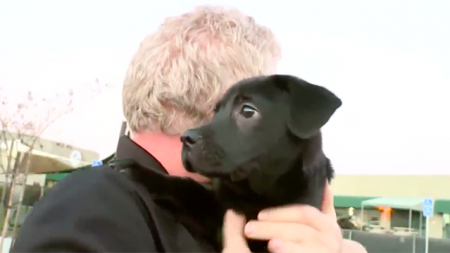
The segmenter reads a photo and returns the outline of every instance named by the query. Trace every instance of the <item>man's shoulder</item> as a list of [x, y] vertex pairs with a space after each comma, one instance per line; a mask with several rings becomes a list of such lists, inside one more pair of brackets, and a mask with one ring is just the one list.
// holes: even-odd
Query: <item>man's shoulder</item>
[[80, 171], [76, 171], [65, 177], [58, 183], [37, 203], [29, 214], [23, 225], [15, 246], [15, 252], [47, 252], [48, 248], [57, 245], [61, 248], [60, 252], [76, 252], [72, 250], [87, 252], [105, 252], [118, 251], [123, 252], [154, 251], [151, 240], [151, 232], [148, 226], [148, 211], [138, 195], [136, 190], [138, 186], [131, 180], [119, 172], [105, 166], [101, 166]]
[[113, 198], [118, 201], [125, 201], [122, 199], [127, 198], [127, 202], [133, 201], [139, 204], [152, 202], [149, 195], [145, 194], [138, 182], [134, 181], [126, 175], [110, 168], [105, 165], [102, 166], [94, 167], [72, 172], [57, 183], [39, 202], [52, 202], [59, 201], [66, 202], [70, 199], [76, 202], [93, 202], [106, 199], [107, 198]]
[[62, 194], [66, 194], [69, 192], [80, 194], [85, 194], [89, 195], [94, 194], [101, 194], [103, 189], [108, 189], [108, 191], [117, 191], [132, 192], [134, 187], [133, 182], [124, 175], [121, 174], [117, 171], [115, 171], [106, 166], [97, 166], [99, 167], [88, 168], [81, 170], [72, 172], [62, 179], [46, 194], [45, 199], [49, 196], [52, 198]]
[[99, 167], [94, 167], [72, 172], [56, 184], [38, 203], [43, 202], [56, 202], [60, 201], [67, 202], [70, 200], [76, 202], [85, 202], [96, 201], [107, 198], [114, 198], [118, 200], [120, 198], [135, 198], [138, 193], [136, 183], [124, 175], [117, 171], [113, 170], [106, 166], [97, 166]]
[[111, 188], [124, 189], [133, 188], [133, 183], [128, 178], [117, 171], [112, 169], [105, 165], [101, 165], [103, 166], [94, 167], [72, 172], [55, 185], [54, 190], [60, 190], [67, 187], [71, 187], [72, 189], [83, 188], [99, 188], [106, 187]]

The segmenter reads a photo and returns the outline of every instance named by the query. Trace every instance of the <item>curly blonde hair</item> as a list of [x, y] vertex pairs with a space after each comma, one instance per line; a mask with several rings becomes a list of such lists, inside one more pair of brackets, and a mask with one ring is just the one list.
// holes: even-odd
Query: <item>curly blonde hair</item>
[[167, 18], [156, 32], [146, 37], [140, 45], [129, 66], [123, 85], [123, 112], [131, 131], [136, 133], [145, 131], [160, 132], [170, 135], [179, 134], [186, 130], [203, 124], [211, 119], [214, 104], [232, 84], [242, 79], [254, 76], [274, 73], [281, 53], [280, 48], [272, 32], [266, 27], [256, 24], [252, 17], [247, 16], [235, 9], [207, 6], [201, 6], [191, 12], [178, 16]]

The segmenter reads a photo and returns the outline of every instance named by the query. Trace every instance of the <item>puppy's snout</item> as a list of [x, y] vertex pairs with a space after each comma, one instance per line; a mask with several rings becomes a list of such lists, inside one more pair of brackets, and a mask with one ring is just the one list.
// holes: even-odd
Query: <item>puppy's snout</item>
[[192, 129], [185, 132], [181, 135], [181, 142], [188, 147], [192, 147], [193, 146], [202, 138], [198, 131]]

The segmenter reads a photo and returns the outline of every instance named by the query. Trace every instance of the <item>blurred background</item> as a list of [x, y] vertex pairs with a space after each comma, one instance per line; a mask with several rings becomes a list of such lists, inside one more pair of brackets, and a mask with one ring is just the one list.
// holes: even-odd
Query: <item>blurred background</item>
[[0, 166], [1, 202], [2, 224], [8, 224], [2, 237], [13, 237], [35, 202], [50, 188], [68, 173], [91, 165], [92, 161], [108, 159], [114, 153], [119, 135], [125, 132], [121, 107], [121, 85], [129, 61], [143, 38], [157, 28], [164, 18], [191, 10], [197, 5], [210, 4], [237, 7], [274, 31], [284, 49], [278, 72], [296, 75], [310, 82], [327, 87], [343, 99], [343, 105], [324, 129], [325, 151], [333, 162], [338, 175], [332, 184], [339, 222], [342, 227], [374, 233], [423, 237], [426, 224], [423, 214], [423, 198], [433, 198], [434, 206], [428, 226], [432, 238], [450, 238], [450, 164], [449, 160], [450, 140], [450, 1], [442, 0], [380, 0], [374, 1], [340, 0], [291, 1], [283, 0], [262, 2], [229, 0], [225, 1], [165, 0], [103, 1], [5, 0], [0, 2], [0, 131]]

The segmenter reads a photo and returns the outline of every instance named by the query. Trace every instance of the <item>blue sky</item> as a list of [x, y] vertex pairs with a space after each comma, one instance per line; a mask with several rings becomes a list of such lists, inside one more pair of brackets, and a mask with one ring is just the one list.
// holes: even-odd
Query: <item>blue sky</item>
[[114, 151], [120, 125], [121, 115], [120, 85], [130, 58], [145, 35], [155, 30], [166, 16], [179, 14], [201, 4], [217, 4], [237, 7], [274, 31], [283, 47], [283, 56], [278, 72], [297, 75], [313, 83], [326, 86], [342, 98], [343, 105], [324, 129], [325, 152], [333, 161], [338, 173], [350, 174], [450, 174], [450, 30], [450, 1], [382, 0], [274, 1], [192, 1], [155, 0], [111, 1], [3, 0], [0, 5], [0, 85], [25, 90], [29, 89], [43, 91], [82, 85], [96, 79], [115, 84], [118, 88], [107, 92], [91, 104], [88, 112], [80, 113], [65, 121], [84, 133], [74, 139], [74, 127], [64, 127], [65, 136], [72, 136], [75, 145], [97, 150], [103, 156]]

